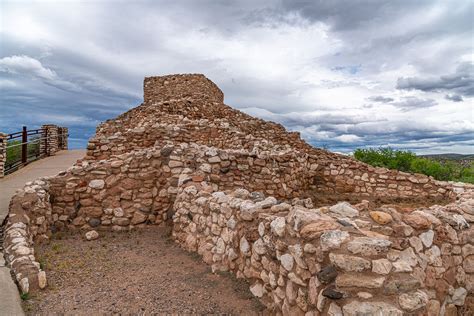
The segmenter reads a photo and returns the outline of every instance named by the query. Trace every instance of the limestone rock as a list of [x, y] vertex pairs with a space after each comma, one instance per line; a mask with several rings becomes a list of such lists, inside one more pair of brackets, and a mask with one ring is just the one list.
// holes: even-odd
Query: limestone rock
[[251, 286], [250, 285], [250, 290], [253, 295], [259, 298], [261, 298], [263, 295], [265, 291], [265, 290], [261, 283], [258, 282]]
[[389, 260], [385, 259], [380, 259], [376, 260], [373, 260], [372, 263], [372, 271], [378, 274], [380, 274], [384, 275], [389, 274], [392, 268], [392, 264]]
[[451, 299], [452, 303], [453, 304], [459, 306], [463, 306], [467, 295], [467, 291], [465, 288], [461, 287], [458, 287], [460, 288], [455, 289]]
[[85, 234], [86, 241], [87, 240], [89, 241], [94, 240], [99, 238], [99, 235], [97, 231], [93, 230], [89, 231]]
[[425, 306], [428, 302], [428, 297], [426, 293], [422, 291], [418, 290], [418, 291], [410, 293], [404, 293], [399, 296], [398, 300], [401, 307], [405, 310], [412, 312], [421, 308]]
[[336, 222], [335, 221], [323, 220], [318, 220], [320, 221], [313, 222], [309, 224], [308, 224], [301, 229], [300, 234], [304, 239], [312, 239], [316, 238], [320, 236], [322, 232], [329, 230], [333, 230], [339, 228], [340, 225]]
[[336, 303], [332, 302], [331, 303], [327, 312], [327, 315], [330, 316], [343, 316], [342, 310]]
[[355, 217], [359, 215], [359, 211], [350, 204], [347, 202], [341, 202], [334, 205], [329, 208], [329, 212], [342, 217], [351, 217], [349, 218]]
[[348, 250], [353, 253], [356, 254], [369, 255], [367, 256], [377, 255], [384, 252], [388, 251], [392, 243], [389, 241], [384, 239], [378, 238], [362, 237], [358, 237], [348, 243]]
[[139, 211], [135, 211], [137, 212], [134, 212], [133, 216], [130, 222], [131, 222], [132, 225], [136, 225], [145, 222], [147, 218], [147, 215]]
[[353, 271], [360, 272], [371, 268], [371, 262], [365, 259], [359, 257], [342, 254], [338, 254], [330, 253], [329, 257], [332, 264], [343, 270], [348, 271]]
[[324, 251], [331, 249], [339, 248], [342, 243], [348, 239], [349, 239], [349, 233], [345, 231], [335, 230], [331, 230], [323, 233], [320, 237], [320, 241], [321, 249]]
[[100, 179], [96, 180], [93, 180], [89, 182], [89, 187], [93, 189], [103, 189], [105, 185], [105, 181]]
[[281, 264], [287, 271], [291, 271], [293, 269], [294, 263], [294, 259], [292, 255], [290, 254], [282, 254], [284, 255], [280, 256], [280, 260]]
[[384, 302], [373, 302], [357, 301], [355, 300], [348, 304], [343, 307], [343, 312], [344, 316], [359, 316], [364, 315], [397, 316], [402, 316], [403, 312], [394, 306]]
[[426, 248], [432, 247], [431, 246], [433, 242], [434, 234], [433, 230], [429, 230], [429, 231], [423, 233], [419, 235], [419, 237]]
[[38, 284], [40, 289], [44, 289], [45, 288], [47, 284], [47, 280], [45, 271], [40, 271], [38, 274]]
[[352, 273], [354, 274], [344, 273], [346, 274], [341, 274], [337, 276], [336, 281], [336, 285], [339, 287], [352, 287], [375, 288], [381, 288], [385, 280], [385, 277], [379, 276], [372, 276], [364, 274], [358, 274]]
[[270, 227], [272, 232], [276, 235], [280, 237], [281, 237], [284, 235], [285, 231], [286, 221], [284, 217], [277, 217], [271, 222]]

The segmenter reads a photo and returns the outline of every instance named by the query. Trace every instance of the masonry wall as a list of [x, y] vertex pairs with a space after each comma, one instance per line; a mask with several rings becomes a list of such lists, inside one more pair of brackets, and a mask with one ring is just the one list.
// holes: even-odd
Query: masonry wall
[[463, 221], [457, 222], [455, 210], [460, 214], [473, 213], [473, 200], [465, 200], [459, 204], [418, 210], [410, 214], [401, 214], [393, 209], [370, 213], [364, 203], [354, 206], [342, 203], [329, 207], [308, 210], [299, 200], [291, 204], [279, 203], [272, 197], [255, 200], [248, 191], [240, 189], [231, 193], [202, 191], [199, 184], [189, 183], [187, 187], [181, 188], [175, 203], [176, 213], [174, 219], [173, 236], [185, 249], [201, 254], [205, 262], [211, 265], [214, 271], [230, 271], [251, 282], [250, 289], [272, 312], [281, 312], [285, 315], [303, 315], [308, 312], [325, 315], [386, 315], [425, 314], [434, 315], [463, 314], [474, 311], [474, 301], [472, 295], [474, 288], [474, 230]]
[[157, 100], [177, 99], [181, 98], [198, 99], [205, 99], [216, 102], [223, 102], [224, 96], [221, 90], [211, 81], [201, 74], [196, 74], [192, 75], [175, 75], [155, 77], [146, 77], [144, 81], [144, 98], [145, 102]]

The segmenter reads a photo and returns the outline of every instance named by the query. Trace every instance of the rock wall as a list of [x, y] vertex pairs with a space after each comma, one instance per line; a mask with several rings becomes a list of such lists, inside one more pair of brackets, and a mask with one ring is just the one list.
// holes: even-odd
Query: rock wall
[[[175, 205], [173, 235], [186, 249], [199, 253], [214, 270], [231, 271], [239, 277], [249, 280], [251, 292], [262, 300], [270, 310], [288, 315], [303, 315], [308, 312], [327, 315], [372, 315], [400, 315], [424, 311], [432, 315], [444, 314], [448, 311], [473, 311], [474, 269], [474, 229], [467, 224], [460, 214], [473, 215], [474, 200], [462, 197], [460, 203], [417, 210], [409, 214], [401, 214], [390, 207], [379, 211], [369, 211], [365, 202], [354, 206], [344, 202], [328, 207], [313, 209], [310, 202], [296, 199], [292, 204], [280, 203], [273, 197], [255, 197], [243, 188], [230, 193], [201, 190], [201, 184], [190, 183], [180, 189]], [[463, 308], [469, 292], [469, 305]]]
[[194, 74], [190, 75], [172, 75], [164, 76], [146, 77], [144, 81], [144, 101], [146, 102], [160, 100], [188, 99], [205, 99], [212, 102], [223, 102], [224, 96], [221, 90], [210, 80], [201, 74]]

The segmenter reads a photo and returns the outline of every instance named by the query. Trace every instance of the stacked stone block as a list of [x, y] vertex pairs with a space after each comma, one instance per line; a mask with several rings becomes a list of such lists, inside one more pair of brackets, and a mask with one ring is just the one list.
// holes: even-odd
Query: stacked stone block
[[68, 150], [68, 128], [66, 127], [58, 127], [58, 149], [61, 150]]
[[46, 156], [50, 156], [55, 154], [59, 150], [58, 127], [59, 126], [51, 124], [41, 125], [42, 131], [43, 129], [42, 136], [42, 140], [40, 144], [40, 150], [42, 154], [43, 152]]
[[0, 178], [4, 177], [4, 171], [6, 160], [6, 154], [7, 138], [7, 134], [1, 133], [0, 134]]

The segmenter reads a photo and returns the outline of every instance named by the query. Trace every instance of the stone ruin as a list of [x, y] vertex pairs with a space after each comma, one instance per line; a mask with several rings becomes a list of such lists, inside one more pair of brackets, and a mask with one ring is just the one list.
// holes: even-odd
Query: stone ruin
[[4, 245], [6, 258], [23, 293], [37, 291], [47, 286], [47, 279], [34, 255], [34, 244], [47, 241], [54, 232], [65, 229], [123, 231], [153, 225], [172, 225], [172, 238], [184, 248], [200, 255], [213, 271], [229, 271], [249, 282], [251, 291], [272, 313], [287, 315], [462, 315], [474, 312], [474, 185], [437, 181], [430, 177], [373, 167], [348, 157], [312, 147], [301, 139], [298, 133], [286, 131], [281, 125], [252, 117], [225, 105], [222, 91], [204, 75], [172, 75], [144, 78], [144, 102], [139, 106], [98, 126], [95, 135], [89, 142], [86, 156], [74, 166], [55, 176], [42, 178], [29, 183], [12, 198], [9, 215], [5, 223]]

